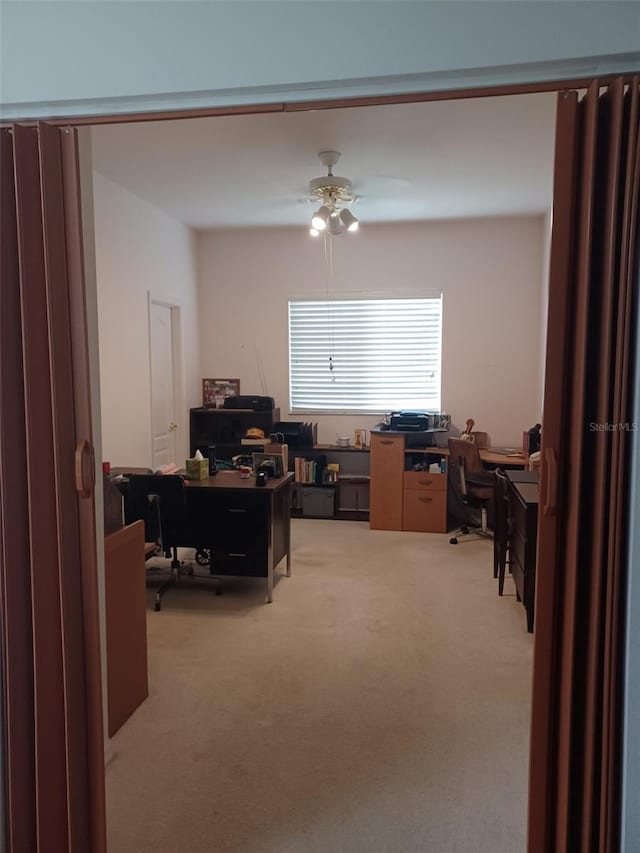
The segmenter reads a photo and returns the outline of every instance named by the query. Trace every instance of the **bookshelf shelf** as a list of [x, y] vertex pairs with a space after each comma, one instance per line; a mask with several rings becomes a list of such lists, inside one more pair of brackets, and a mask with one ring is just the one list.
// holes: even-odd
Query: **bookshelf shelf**
[[[337, 480], [324, 482], [306, 482], [299, 480], [294, 482], [292, 516], [310, 518], [331, 518], [339, 520], [356, 520], [369, 521], [369, 455], [360, 449], [350, 448], [331, 448], [323, 446], [317, 446], [310, 450], [296, 449], [294, 459], [290, 458], [290, 468], [299, 473], [304, 470], [304, 463], [312, 463], [320, 457], [325, 457], [326, 464], [339, 465]], [[331, 493], [322, 509], [329, 508], [323, 515], [313, 509], [322, 503], [320, 496], [323, 491]], [[318, 494], [318, 500], [304, 500], [303, 492]], [[306, 503], [307, 512], [303, 512], [302, 506]], [[312, 468], [318, 475], [318, 469]], [[353, 455], [344, 456], [345, 452]]]

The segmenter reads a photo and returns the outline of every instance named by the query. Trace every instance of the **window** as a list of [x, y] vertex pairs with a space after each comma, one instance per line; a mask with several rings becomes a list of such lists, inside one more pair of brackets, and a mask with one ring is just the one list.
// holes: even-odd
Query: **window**
[[369, 298], [326, 300], [289, 300], [289, 341], [290, 399], [292, 411], [359, 412], [380, 413], [393, 410], [440, 410], [442, 297], [438, 295], [424, 298]]

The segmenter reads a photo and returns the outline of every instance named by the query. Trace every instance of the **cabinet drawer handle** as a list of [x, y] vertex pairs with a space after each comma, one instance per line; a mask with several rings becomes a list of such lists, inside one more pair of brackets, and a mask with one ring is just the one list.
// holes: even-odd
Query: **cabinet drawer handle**
[[391, 440], [382, 440], [381, 439], [380, 444], [387, 445], [393, 445], [395, 441]]
[[229, 508], [228, 511], [232, 513], [245, 513], [248, 511], [245, 509]]
[[433, 499], [431, 497], [421, 496], [419, 498], [420, 501], [425, 502], [432, 502]]
[[419, 483], [423, 485], [430, 485], [435, 481], [431, 480], [420, 480]]
[[227, 554], [227, 556], [232, 557], [245, 557], [248, 555], [245, 553], [234, 553], [232, 552]]

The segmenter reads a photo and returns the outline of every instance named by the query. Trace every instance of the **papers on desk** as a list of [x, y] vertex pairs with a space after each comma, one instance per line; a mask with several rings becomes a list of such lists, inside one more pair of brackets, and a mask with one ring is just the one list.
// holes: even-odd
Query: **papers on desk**
[[154, 473], [162, 475], [178, 473], [181, 469], [174, 463], [169, 463], [158, 468]]
[[510, 457], [523, 457], [522, 451], [516, 448], [501, 448], [492, 447], [488, 449], [493, 453]]

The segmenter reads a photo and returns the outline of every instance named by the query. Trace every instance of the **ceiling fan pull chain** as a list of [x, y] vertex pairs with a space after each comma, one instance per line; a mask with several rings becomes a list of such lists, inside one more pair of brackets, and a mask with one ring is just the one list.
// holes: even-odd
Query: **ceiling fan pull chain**
[[[330, 301], [329, 304], [329, 321], [330, 343], [331, 354], [329, 360], [330, 364], [329, 368], [331, 373], [331, 381], [335, 382], [333, 355], [335, 347], [334, 334], [334, 328], [333, 319], [331, 314]], [[334, 285], [333, 245], [332, 239], [328, 238], [328, 280], [330, 285], [329, 289], [333, 295]]]

